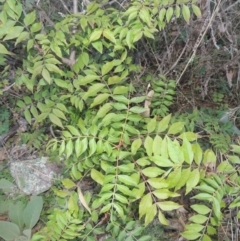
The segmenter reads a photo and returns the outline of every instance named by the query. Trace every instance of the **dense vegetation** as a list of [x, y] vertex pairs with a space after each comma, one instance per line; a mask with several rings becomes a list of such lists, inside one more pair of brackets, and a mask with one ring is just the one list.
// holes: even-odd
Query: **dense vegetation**
[[[23, 3], [16, 0], [2, 0], [0, 19], [0, 59], [1, 81], [0, 86], [1, 96], [0, 119], [3, 124], [0, 128], [0, 134], [7, 132], [12, 124], [9, 116], [24, 117], [30, 125], [28, 132], [20, 135], [22, 144], [27, 144], [29, 149], [37, 152], [39, 156], [48, 155], [52, 162], [58, 162], [64, 167], [51, 190], [37, 197], [21, 197], [20, 201], [0, 192], [3, 202], [9, 212], [5, 220], [0, 222], [0, 236], [5, 240], [74, 240], [154, 240], [151, 232], [147, 232], [145, 227], [152, 223], [158, 226], [172, 226], [171, 219], [176, 218], [180, 224], [177, 229], [178, 235], [188, 240], [218, 240], [220, 229], [227, 222], [231, 222], [233, 235], [238, 235], [237, 221], [240, 215], [237, 209], [239, 205], [239, 152], [237, 123], [230, 120], [239, 108], [227, 111], [230, 106], [223, 101], [225, 95], [220, 91], [214, 91], [212, 103], [220, 104], [213, 108], [192, 108], [192, 104], [181, 111], [177, 100], [189, 86], [194, 89], [190, 79], [188, 83], [180, 84], [188, 68], [197, 68], [196, 51], [211, 25], [205, 23], [210, 18], [204, 18], [203, 30], [196, 38], [195, 44], [190, 44], [186, 28], [176, 40], [181, 50], [183, 42], [191, 54], [182, 68], [181, 53], [173, 66], [163, 67], [169, 69], [169, 73], [161, 66], [160, 54], [164, 36], [167, 27], [177, 26], [177, 21], [182, 24], [189, 23], [203, 15], [196, 0], [112, 1], [83, 2], [79, 8], [74, 1], [72, 14], [53, 15], [51, 20], [46, 14], [47, 4], [33, 6], [30, 0]], [[6, 183], [7, 172], [2, 170], [0, 188]], [[176, 79], [171, 72], [174, 67], [181, 69], [180, 75]], [[216, 12], [217, 5], [212, 7], [212, 17]], [[9, 210], [15, 210], [19, 214], [18, 218]], [[228, 77], [228, 82], [232, 84], [233, 75]], [[202, 68], [199, 75], [208, 70]], [[226, 210], [234, 214], [227, 216]], [[184, 102], [190, 102], [186, 96]], [[15, 230], [8, 233], [4, 230]]]

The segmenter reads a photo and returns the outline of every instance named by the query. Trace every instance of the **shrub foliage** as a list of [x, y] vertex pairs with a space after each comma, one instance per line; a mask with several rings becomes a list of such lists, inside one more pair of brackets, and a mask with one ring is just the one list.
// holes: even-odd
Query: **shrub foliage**
[[[141, 66], [133, 61], [137, 48], [137, 42], [155, 38], [155, 34], [162, 30], [174, 17], [182, 17], [188, 22], [192, 11], [198, 18], [201, 12], [194, 1], [164, 1], [160, 0], [150, 1], [134, 1], [123, 11], [93, 2], [87, 6], [86, 12], [67, 16], [50, 28], [45, 27], [37, 19], [35, 11], [23, 15], [22, 6], [17, 0], [4, 1], [3, 10], [0, 14], [1, 26], [0, 38], [4, 41], [0, 42], [0, 52], [3, 56], [14, 55], [9, 49], [11, 45], [21, 46], [23, 54], [22, 65], [16, 72], [16, 86], [25, 90], [24, 98], [17, 101], [17, 108], [34, 128], [40, 125], [52, 124], [56, 136], [47, 143], [47, 151], [62, 158], [68, 171], [65, 178], [61, 181], [61, 187], [55, 187], [54, 192], [62, 204], [53, 210], [45, 227], [33, 236], [32, 240], [89, 240], [94, 240], [97, 236], [107, 232], [109, 236], [108, 240], [151, 240], [150, 236], [142, 234], [143, 226], [135, 220], [140, 219], [147, 225], [156, 218], [163, 225], [170, 225], [166, 215], [170, 211], [179, 210], [183, 207], [179, 200], [180, 193], [191, 195], [194, 201], [191, 207], [193, 214], [181, 235], [189, 240], [210, 240], [216, 234], [223, 217], [222, 208], [227, 205], [224, 200], [225, 195], [237, 196], [239, 179], [236, 166], [240, 161], [237, 155], [226, 154], [225, 159], [218, 166], [216, 154], [210, 149], [201, 147], [199, 140], [202, 136], [189, 130], [184, 121], [172, 121], [172, 115], [168, 112], [173, 100], [176, 87], [175, 82], [159, 74], [152, 74], [150, 70], [146, 75], [141, 75]], [[92, 194], [82, 191], [80, 182], [89, 176], [99, 185]], [[239, 206], [239, 197], [229, 204], [231, 209]], [[239, 146], [233, 145], [233, 151], [238, 154], [240, 150]], [[74, 58], [68, 58], [72, 52], [76, 52]], [[2, 66], [6, 61], [2, 58]], [[7, 67], [1, 72], [6, 73]]]

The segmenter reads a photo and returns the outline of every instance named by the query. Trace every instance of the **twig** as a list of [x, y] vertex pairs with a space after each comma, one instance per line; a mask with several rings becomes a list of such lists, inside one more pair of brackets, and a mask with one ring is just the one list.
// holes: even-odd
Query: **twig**
[[240, 0], [237, 0], [237, 1], [225, 9], [223, 10], [226, 11], [227, 11], [234, 7], [235, 5], [240, 4]]
[[7, 91], [16, 84], [14, 83], [9, 86], [5, 87], [2, 91], [2, 92], [6, 92]]
[[68, 8], [65, 4], [63, 0], [60, 0], [60, 1], [62, 4], [65, 10], [70, 14], [71, 14], [71, 13]]
[[[216, 14], [222, 0], [219, 0], [219, 1], [216, 7], [215, 8], [213, 13], [208, 23], [208, 25], [207, 23], [208, 19], [207, 17], [204, 23], [201, 33], [196, 41], [195, 46], [194, 44], [193, 52], [191, 56], [184, 69], [179, 77], [176, 82], [178, 84], [183, 75], [187, 69], [189, 65], [192, 61], [196, 54], [196, 52], [201, 43], [209, 28], [210, 27], [213, 20]], [[206, 27], [205, 28], [206, 23], [207, 25]]]
[[188, 39], [185, 45], [178, 58], [175, 62], [166, 73], [163, 74], [166, 75], [174, 68], [175, 68], [175, 67], [181, 59], [181, 58], [185, 51], [188, 45], [189, 39]]

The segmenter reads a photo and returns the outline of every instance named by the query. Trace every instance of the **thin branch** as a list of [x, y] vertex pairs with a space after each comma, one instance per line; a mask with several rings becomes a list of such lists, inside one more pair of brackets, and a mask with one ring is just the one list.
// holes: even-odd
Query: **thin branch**
[[7, 91], [16, 84], [14, 83], [9, 86], [5, 87], [2, 91], [2, 92], [6, 92]]
[[60, 0], [60, 1], [62, 4], [65, 10], [70, 14], [71, 14], [70, 10], [68, 8], [65, 4], [63, 0]]
[[234, 7], [236, 6], [234, 5], [240, 4], [240, 0], [237, 0], [237, 1], [225, 9], [223, 10], [226, 11], [227, 11]]
[[196, 52], [202, 41], [207, 32], [210, 27], [217, 12], [219, 8], [220, 4], [222, 1], [223, 0], [219, 0], [219, 1], [216, 7], [215, 8], [213, 13], [206, 27], [205, 26], [208, 20], [208, 17], [207, 17], [202, 29], [204, 29], [203, 30], [196, 41], [195, 46], [194, 44], [193, 52], [191, 56], [184, 69], [179, 77], [176, 82], [178, 84], [183, 75], [186, 71], [188, 67], [194, 58], [196, 54]]

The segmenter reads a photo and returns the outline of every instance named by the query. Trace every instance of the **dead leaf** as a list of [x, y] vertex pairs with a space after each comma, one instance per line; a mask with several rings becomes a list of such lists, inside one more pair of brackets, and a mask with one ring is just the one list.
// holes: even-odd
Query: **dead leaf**
[[144, 107], [146, 110], [146, 111], [140, 114], [144, 117], [149, 117], [150, 115], [150, 108], [149, 106], [151, 105], [151, 101], [154, 94], [154, 91], [152, 90], [150, 91], [149, 91], [147, 95], [147, 99], [145, 100]]
[[6, 147], [5, 149], [4, 147], [0, 149], [0, 162], [5, 160], [6, 158], [5, 153], [6, 155]]
[[234, 75], [233, 70], [227, 68], [226, 70], [226, 74], [228, 82], [229, 87], [231, 88], [232, 87], [232, 83], [233, 75], [233, 73]]
[[81, 203], [89, 212], [91, 215], [91, 211], [82, 193], [80, 187], [78, 187], [77, 190], [78, 190], [78, 194], [79, 200]]

